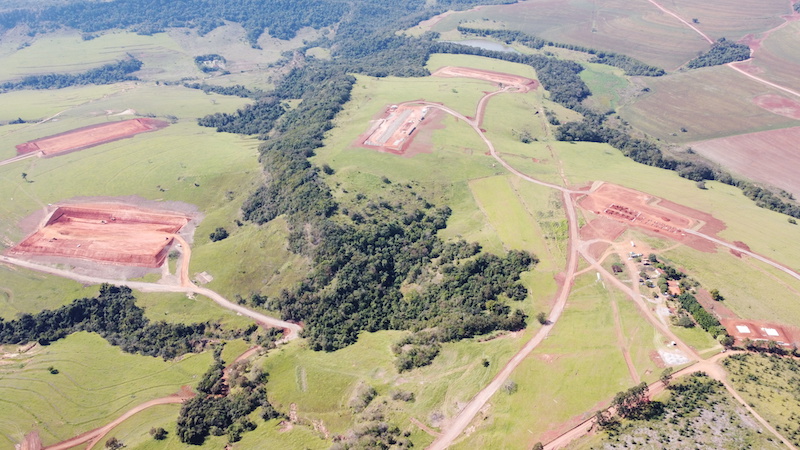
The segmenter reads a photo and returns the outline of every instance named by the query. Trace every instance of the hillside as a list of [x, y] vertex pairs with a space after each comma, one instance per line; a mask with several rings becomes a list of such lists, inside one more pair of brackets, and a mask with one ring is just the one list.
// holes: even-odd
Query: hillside
[[[768, 1], [754, 21], [752, 5], [738, 1], [710, 9], [693, 0], [672, 5], [572, 2], [560, 9], [543, 0], [524, 2], [461, 0], [430, 2], [246, 2], [113, 0], [109, 1], [0, 2], [0, 184], [9, 194], [0, 199], [0, 339], [3, 374], [21, 382], [0, 386], [15, 417], [0, 422], [4, 444], [157, 448], [265, 448], [509, 448], [670, 444], [731, 447], [793, 441], [795, 430], [749, 392], [752, 358], [773, 358], [772, 386], [788, 376], [800, 341], [800, 248], [792, 160], [774, 149], [745, 164], [753, 147], [793, 131], [795, 89], [785, 72], [800, 61], [782, 42], [800, 14]], [[147, 375], [107, 373], [111, 384], [95, 383], [99, 369], [83, 347], [100, 354], [97, 364], [150, 367]], [[775, 393], [794, 412], [796, 398]]]

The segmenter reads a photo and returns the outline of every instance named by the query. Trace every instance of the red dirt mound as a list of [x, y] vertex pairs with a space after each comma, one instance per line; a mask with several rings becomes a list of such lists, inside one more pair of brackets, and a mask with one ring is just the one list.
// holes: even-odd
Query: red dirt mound
[[40, 151], [45, 157], [58, 155], [64, 153], [84, 149], [125, 138], [131, 137], [137, 134], [158, 130], [170, 125], [166, 122], [147, 118], [141, 118], [122, 121], [93, 125], [54, 135], [17, 145], [17, 153], [21, 155]]
[[56, 256], [89, 260], [122, 265], [146, 267], [158, 267], [162, 265], [176, 233], [190, 221], [191, 217], [178, 213], [149, 210], [121, 204], [90, 203], [58, 206], [41, 228], [17, 245], [9, 250], [10, 255]]
[[432, 76], [443, 77], [460, 77], [481, 79], [496, 84], [501, 85], [514, 86], [525, 92], [538, 88], [538, 81], [524, 77], [511, 74], [490, 71], [464, 67], [457, 67], [447, 66], [439, 69], [432, 74]]
[[439, 128], [443, 112], [436, 108], [411, 102], [407, 102], [399, 105], [390, 105], [378, 116], [373, 121], [369, 129], [357, 139], [354, 145], [396, 155], [411, 156], [418, 153], [431, 153], [430, 130]]

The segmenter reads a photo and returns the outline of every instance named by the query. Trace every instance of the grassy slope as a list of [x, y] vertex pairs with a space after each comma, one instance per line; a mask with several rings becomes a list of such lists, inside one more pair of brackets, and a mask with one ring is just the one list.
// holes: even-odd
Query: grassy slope
[[[458, 441], [455, 448], [528, 448], [545, 434], [581, 413], [586, 416], [615, 393], [633, 385], [616, 339], [613, 316], [608, 304], [613, 298], [619, 305], [625, 334], [631, 344], [634, 364], [642, 374], [655, 369], [653, 362], [644, 356], [652, 349], [652, 328], [634, 311], [635, 307], [615, 291], [607, 291], [597, 284], [593, 275], [585, 275], [577, 279], [566, 310], [548, 339], [523, 362], [511, 378], [520, 387], [516, 393], [509, 395], [502, 390], [491, 399], [489, 411], [479, 415], [474, 424], [477, 428], [469, 438]], [[655, 378], [651, 374], [644, 379]]]
[[[9, 446], [33, 428], [37, 428], [45, 444], [51, 444], [106, 423], [130, 408], [146, 400], [165, 396], [178, 391], [182, 385], [193, 385], [211, 362], [211, 353], [187, 356], [179, 362], [166, 362], [160, 359], [127, 354], [109, 344], [97, 335], [81, 332], [45, 347], [37, 348], [30, 354], [23, 354], [8, 360], [12, 364], [0, 366], [0, 393], [0, 401], [5, 412], [0, 423], [0, 437]], [[54, 375], [46, 369], [52, 365], [60, 372]]]

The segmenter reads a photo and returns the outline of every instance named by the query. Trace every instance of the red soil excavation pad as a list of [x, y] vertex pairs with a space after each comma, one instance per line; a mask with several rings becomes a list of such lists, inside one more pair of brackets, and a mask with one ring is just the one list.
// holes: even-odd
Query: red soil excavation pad
[[745, 338], [754, 341], [773, 341], [785, 347], [790, 347], [794, 345], [800, 346], [800, 329], [778, 324], [748, 320], [727, 318], [720, 320], [730, 336], [735, 337], [737, 345], [742, 344]]
[[459, 67], [445, 66], [435, 71], [431, 76], [444, 77], [461, 77], [479, 79], [500, 85], [517, 87], [520, 91], [525, 92], [536, 89], [539, 83], [535, 80], [520, 76], [510, 74], [470, 68], [464, 67]]
[[80, 150], [122, 139], [146, 132], [154, 131], [168, 126], [168, 122], [146, 118], [127, 120], [93, 125], [23, 143], [16, 146], [18, 155], [39, 152], [45, 157], [53, 156], [72, 151]]
[[359, 137], [355, 145], [397, 155], [412, 156], [418, 153], [431, 153], [431, 147], [429, 140], [423, 139], [420, 143], [420, 133], [425, 129], [438, 128], [443, 113], [439, 110], [425, 105], [420, 105], [408, 102], [412, 104], [390, 105], [376, 118], [372, 121], [369, 129]]
[[[661, 237], [679, 241], [701, 251], [713, 251], [714, 244], [683, 232], [703, 222], [702, 232], [712, 235], [725, 228], [723, 223], [709, 215], [641, 192], [608, 183], [604, 183], [601, 187], [578, 200], [579, 206], [607, 219], [638, 228]], [[618, 227], [612, 225], [606, 220], [593, 224], [591, 235], [613, 240], [620, 235]], [[602, 231], [607, 228], [608, 234]]]
[[176, 233], [191, 220], [190, 216], [174, 212], [150, 210], [122, 204], [102, 203], [59, 205], [41, 228], [17, 245], [9, 250], [9, 254], [24, 256], [54, 256], [83, 259], [113, 264], [157, 268], [163, 264]]

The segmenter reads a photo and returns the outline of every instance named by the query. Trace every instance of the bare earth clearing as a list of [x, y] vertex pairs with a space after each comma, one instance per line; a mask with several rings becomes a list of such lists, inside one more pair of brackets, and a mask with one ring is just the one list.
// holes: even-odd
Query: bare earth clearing
[[129, 120], [93, 125], [24, 143], [16, 146], [19, 155], [40, 152], [44, 157], [54, 156], [68, 152], [80, 150], [134, 136], [138, 134], [157, 130], [168, 126], [168, 122], [146, 118]]
[[100, 203], [57, 205], [42, 227], [30, 236], [8, 251], [9, 255], [22, 256], [57, 256], [93, 260], [114, 264], [153, 267], [158, 267], [162, 265], [177, 233], [191, 220], [190, 216], [162, 211], [150, 210], [123, 204]]

